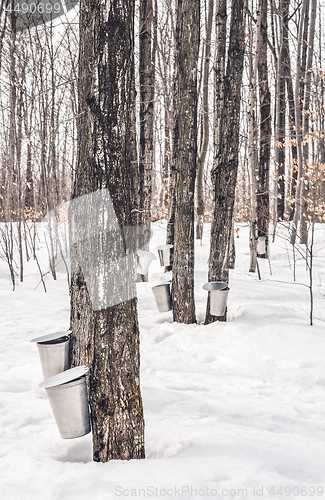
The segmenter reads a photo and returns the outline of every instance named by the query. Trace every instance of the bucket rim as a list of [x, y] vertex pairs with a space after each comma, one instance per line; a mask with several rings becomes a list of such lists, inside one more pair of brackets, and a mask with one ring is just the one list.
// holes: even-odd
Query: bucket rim
[[228, 283], [223, 281], [216, 281], [214, 282], [209, 282], [203, 285], [203, 289], [210, 291], [220, 290], [225, 290], [229, 289], [228, 287]]
[[40, 342], [44, 342], [52, 340], [55, 340], [65, 336], [69, 337], [69, 335], [73, 332], [70, 330], [66, 330], [68, 331], [53, 332], [40, 337], [35, 338], [29, 341], [33, 343]]
[[158, 246], [157, 249], [160, 250], [165, 250], [173, 248], [173, 245], [169, 244], [165, 244]]
[[170, 280], [166, 280], [168, 281], [165, 281], [161, 283], [151, 284], [151, 287], [152, 289], [155, 288], [162, 286], [170, 285], [172, 281]]
[[39, 387], [45, 389], [58, 386], [63, 385], [74, 380], [83, 376], [88, 372], [89, 368], [83, 365], [75, 367], [55, 375], [47, 379], [40, 384], [39, 383]]
[[157, 260], [156, 256], [152, 253], [152, 252], [140, 249], [137, 251], [137, 255], [141, 258], [147, 258], [151, 260]]

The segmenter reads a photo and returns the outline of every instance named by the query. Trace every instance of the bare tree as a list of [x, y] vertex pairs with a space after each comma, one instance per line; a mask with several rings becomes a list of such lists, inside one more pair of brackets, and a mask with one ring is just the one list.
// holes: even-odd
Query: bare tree
[[286, 33], [285, 26], [287, 22], [289, 3], [287, 0], [280, 0], [279, 9], [279, 15], [280, 19], [279, 26], [279, 39], [277, 59], [276, 84], [276, 108], [275, 125], [275, 160], [276, 168], [277, 190], [277, 218], [283, 221], [285, 213], [285, 128], [285, 116], [286, 110], [285, 87], [286, 79], [285, 81], [286, 50], [286, 46], [284, 42], [284, 37]]
[[209, 141], [209, 78], [210, 66], [211, 44], [211, 38], [213, 19], [214, 0], [209, 0], [207, 21], [206, 24], [206, 36], [204, 46], [203, 82], [202, 97], [202, 115], [201, 144], [198, 156], [198, 163], [196, 179], [197, 212], [197, 219], [196, 238], [202, 240], [203, 234], [203, 228], [205, 205], [203, 185], [203, 174], [207, 153]]
[[257, 200], [258, 232], [258, 237], [265, 237], [266, 247], [266, 253], [259, 256], [267, 258], [268, 249], [269, 207], [269, 176], [270, 160], [271, 138], [271, 99], [268, 81], [268, 59], [267, 55], [268, 41], [267, 4], [267, 0], [259, 0], [258, 6], [257, 19], [257, 69], [259, 96], [260, 120], [259, 119], [260, 129], [259, 158], [258, 185]]
[[174, 105], [175, 121], [173, 135], [173, 162], [175, 170], [175, 219], [173, 277], [172, 286], [173, 310], [174, 321], [185, 323], [195, 323], [194, 278], [194, 196], [197, 159], [197, 67], [200, 37], [200, 0], [178, 0], [176, 8], [175, 70], [174, 83]]
[[303, 29], [305, 20], [307, 0], [302, 0], [302, 4], [300, 12], [300, 17], [298, 31], [297, 47], [296, 66], [296, 79], [294, 95], [295, 103], [295, 116], [296, 134], [297, 156], [297, 166], [298, 170], [297, 179], [297, 184], [295, 200], [295, 205], [292, 230], [291, 243], [295, 244], [298, 223], [301, 219], [302, 205], [302, 185], [304, 181], [303, 172], [303, 162], [302, 139], [301, 115], [302, 109], [300, 97], [301, 62], [303, 37]]
[[312, 0], [310, 6], [310, 15], [308, 36], [308, 40], [305, 73], [303, 81], [304, 83], [304, 88], [302, 108], [302, 124], [303, 146], [303, 166], [305, 173], [305, 181], [302, 185], [301, 200], [302, 206], [300, 224], [300, 242], [306, 245], [308, 240], [308, 231], [307, 227], [308, 213], [308, 179], [309, 157], [309, 153], [310, 149], [309, 144], [310, 125], [311, 119], [310, 120], [311, 88], [311, 84], [312, 68], [314, 52], [314, 46], [317, 0]]
[[140, 0], [140, 30], [139, 41], [140, 61], [139, 66], [140, 88], [140, 144], [139, 167], [138, 179], [139, 185], [139, 206], [138, 223], [142, 226], [150, 228], [151, 220], [152, 192], [152, 180], [154, 161], [154, 105], [155, 83], [155, 56], [154, 52], [156, 48], [153, 43], [153, 34], [154, 28], [153, 23], [154, 13], [152, 0]]
[[257, 152], [258, 142], [257, 125], [256, 110], [257, 106], [256, 83], [257, 66], [256, 31], [253, 21], [253, 3], [252, 1], [251, 13], [248, 25], [249, 33], [249, 48], [248, 52], [249, 76], [249, 91], [247, 115], [248, 139], [248, 163], [249, 175], [250, 197], [250, 264], [249, 271], [255, 273], [257, 261], [257, 243], [258, 233], [257, 229], [258, 225], [257, 218], [257, 191], [258, 161]]
[[[222, 280], [228, 282], [228, 260], [231, 237], [236, 184], [238, 165], [240, 112], [242, 77], [243, 71], [245, 27], [245, 12], [246, 2], [242, 0], [232, 0], [229, 40], [229, 45], [226, 65], [226, 50], [227, 38], [226, 34], [227, 12], [226, 0], [218, 0], [216, 8], [216, 49], [215, 72], [214, 143], [214, 161], [212, 173], [214, 204], [211, 232], [208, 280], [213, 281]], [[208, 298], [205, 322], [206, 324], [219, 320], [226, 321], [226, 314], [222, 317], [216, 317], [210, 314], [210, 304]]]

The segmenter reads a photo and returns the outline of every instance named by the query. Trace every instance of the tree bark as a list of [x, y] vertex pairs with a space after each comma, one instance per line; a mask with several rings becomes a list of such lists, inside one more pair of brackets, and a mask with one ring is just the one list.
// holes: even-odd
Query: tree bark
[[[175, 46], [175, 21], [172, 12], [170, 0], [166, 6], [166, 19], [164, 23], [164, 27], [161, 31], [161, 37], [167, 42], [160, 48], [161, 56], [158, 61], [163, 64], [160, 71], [163, 81], [164, 103], [165, 110], [164, 129], [164, 151], [161, 199], [163, 206], [167, 208], [168, 219], [166, 241], [167, 244], [174, 245], [175, 223], [175, 210], [176, 206], [175, 193], [175, 187], [176, 175], [175, 166], [172, 160], [173, 156], [172, 151], [173, 145], [172, 140], [172, 134], [174, 127], [175, 114], [173, 108], [173, 94], [171, 70], [173, 53]], [[171, 265], [165, 267], [165, 272], [172, 271], [173, 253], [174, 248], [171, 248]], [[168, 28], [173, 35], [168, 39], [168, 33]]]
[[175, 119], [173, 135], [173, 162], [175, 166], [175, 206], [174, 253], [172, 291], [174, 321], [181, 323], [195, 323], [194, 278], [194, 200], [195, 180], [197, 161], [197, 67], [200, 37], [200, 0], [178, 0], [176, 10], [175, 66], [174, 89], [174, 107]]
[[[134, 284], [128, 275], [132, 271], [128, 265], [115, 277], [106, 272], [102, 277], [96, 275], [96, 269], [105, 269], [107, 263], [111, 266], [129, 262], [136, 249], [126, 231], [126, 226], [132, 227], [136, 214], [132, 212], [136, 195], [133, 182], [135, 150], [134, 77], [134, 0], [113, 0], [104, 7], [100, 1], [82, 0], [80, 4], [79, 105], [78, 124], [78, 158], [73, 195], [74, 210], [70, 209], [70, 223], [80, 215], [79, 223], [74, 230], [70, 224], [71, 238], [71, 264], [72, 268], [71, 287], [71, 366], [84, 364], [90, 367], [89, 392], [92, 420], [93, 444], [93, 457], [95, 461], [106, 462], [111, 459], [144, 459], [144, 428], [143, 409], [139, 381], [139, 329], [137, 315], [137, 300], [134, 296]], [[88, 199], [83, 196], [103, 197], [103, 204], [81, 202]], [[96, 211], [102, 215], [101, 224], [96, 223]], [[109, 279], [114, 279], [108, 290], [107, 284]], [[122, 290], [124, 284], [128, 299]], [[110, 300], [112, 296], [116, 297], [115, 303]]]
[[[300, 106], [301, 114], [300, 121], [301, 119], [302, 142], [304, 148], [304, 143], [303, 120], [304, 122], [303, 110], [305, 95], [305, 86], [307, 67], [308, 44], [309, 22], [310, 1], [305, 3], [304, 23], [302, 45], [300, 88]], [[304, 160], [304, 152], [302, 152], [303, 161], [303, 180], [301, 184], [301, 192], [300, 194], [301, 198], [300, 221], [300, 228], [299, 235], [301, 244], [306, 244], [308, 239], [307, 230], [307, 206], [306, 201], [308, 189], [307, 170], [307, 166]]]
[[34, 220], [36, 215], [35, 212], [35, 200], [34, 183], [32, 167], [32, 149], [31, 138], [32, 132], [31, 127], [32, 117], [32, 113], [34, 106], [34, 98], [30, 105], [31, 110], [30, 115], [30, 119], [28, 119], [29, 110], [27, 98], [25, 94], [24, 111], [24, 130], [27, 143], [26, 164], [25, 185], [26, 183], [24, 202], [24, 211], [28, 219]]
[[[16, 150], [16, 158], [17, 180], [17, 217], [18, 245], [19, 253], [20, 281], [23, 282], [24, 272], [23, 249], [23, 236], [22, 232], [23, 226], [22, 227], [23, 217], [23, 200], [22, 177], [21, 159], [22, 155], [22, 133], [23, 111], [23, 94], [24, 90], [21, 83], [19, 90], [17, 102], [17, 127]], [[23, 66], [20, 72], [20, 81], [23, 82], [25, 81], [25, 67]]]
[[203, 76], [203, 92], [202, 115], [203, 113], [202, 122], [202, 135], [201, 148], [198, 157], [198, 163], [196, 179], [197, 209], [197, 216], [196, 239], [202, 240], [203, 234], [203, 229], [205, 206], [203, 183], [203, 174], [209, 141], [209, 75], [211, 46], [211, 36], [213, 20], [213, 16], [214, 0], [209, 0], [208, 14], [206, 30], [205, 49]]
[[269, 213], [269, 175], [271, 135], [271, 101], [268, 81], [267, 46], [268, 48], [267, 35], [267, 0], [259, 0], [258, 13], [258, 78], [260, 109], [260, 137], [259, 160], [258, 185], [257, 202], [258, 228], [258, 236], [266, 238], [266, 253], [258, 256], [266, 259], [268, 252]]
[[302, 53], [303, 33], [303, 29], [305, 22], [305, 15], [307, 0], [302, 0], [302, 1], [298, 31], [296, 64], [296, 79], [294, 95], [295, 103], [295, 116], [296, 134], [297, 156], [297, 186], [295, 196], [295, 204], [292, 228], [291, 240], [291, 244], [294, 245], [296, 240], [297, 230], [298, 224], [301, 219], [302, 203], [303, 164], [302, 137], [302, 128], [301, 124], [302, 108], [300, 94], [301, 80], [301, 61]]
[[290, 189], [288, 189], [288, 193], [290, 194], [289, 201], [286, 208], [287, 219], [292, 220], [294, 207], [293, 202], [295, 196], [297, 180], [297, 153], [296, 142], [295, 117], [294, 94], [291, 71], [291, 63], [289, 41], [289, 12], [290, 0], [282, 0], [282, 26], [283, 30], [282, 37], [282, 49], [283, 53], [282, 62], [283, 73], [285, 78], [287, 97], [289, 112], [288, 122], [289, 130], [291, 154], [290, 175]]
[[[208, 277], [209, 281], [229, 281], [228, 263], [229, 249], [231, 236], [236, 184], [238, 165], [240, 104], [244, 53], [245, 21], [245, 1], [239, 0], [232, 1], [227, 67], [225, 71], [226, 43], [226, 25], [227, 21], [226, 0], [218, 0], [216, 10], [216, 51], [215, 74], [214, 145], [214, 162], [211, 175], [212, 179], [214, 207], [212, 220]], [[211, 323], [217, 320], [226, 320], [226, 314], [221, 318], [210, 315], [208, 296], [205, 324]]]
[[[281, 0], [279, 5], [280, 19], [280, 35], [279, 51], [277, 59], [276, 88], [276, 112], [275, 135], [275, 157], [277, 185], [277, 220], [284, 220], [285, 210], [285, 126], [285, 114], [286, 110], [285, 89], [285, 62], [286, 52], [284, 44], [284, 32], [285, 18], [288, 14], [285, 7], [290, 5], [285, 0]], [[275, 220], [273, 224], [277, 224]]]
[[308, 179], [309, 157], [310, 108], [311, 78], [311, 73], [313, 60], [316, 16], [316, 11], [317, 1], [315, 0], [311, 0], [311, 6], [309, 28], [305, 75], [304, 80], [303, 113], [302, 120], [303, 152], [303, 166], [306, 180], [302, 186], [301, 200], [302, 206], [301, 214], [300, 237], [300, 243], [307, 245], [308, 241], [308, 230], [307, 226], [308, 216]]
[[258, 236], [257, 229], [257, 187], [258, 167], [257, 148], [258, 138], [257, 134], [256, 113], [257, 100], [256, 91], [257, 58], [256, 41], [256, 33], [253, 28], [251, 18], [249, 25], [249, 101], [247, 113], [248, 139], [248, 167], [250, 194], [250, 261], [249, 272], [255, 272], [257, 261], [257, 240]]
[[151, 219], [151, 207], [152, 179], [154, 148], [153, 140], [154, 126], [154, 99], [155, 69], [153, 63], [153, 46], [152, 42], [153, 22], [153, 5], [152, 0], [140, 0], [140, 44], [139, 44], [140, 58], [139, 72], [140, 76], [140, 147], [139, 170], [140, 194], [140, 215], [139, 220], [142, 226], [150, 227]]
[[10, 42], [9, 56], [10, 60], [10, 80], [9, 123], [8, 167], [7, 174], [5, 195], [6, 195], [4, 211], [6, 222], [11, 222], [15, 217], [15, 213], [18, 207], [15, 198], [14, 188], [13, 187], [17, 185], [16, 179], [17, 173], [15, 170], [16, 148], [16, 117], [17, 95], [17, 84], [16, 61], [16, 13], [12, 11], [10, 14], [11, 23]]

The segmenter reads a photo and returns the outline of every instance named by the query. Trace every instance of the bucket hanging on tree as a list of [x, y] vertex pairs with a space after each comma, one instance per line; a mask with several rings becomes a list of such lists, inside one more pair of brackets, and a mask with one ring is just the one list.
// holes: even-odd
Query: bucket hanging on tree
[[230, 290], [226, 282], [220, 281], [215, 282], [209, 282], [204, 285], [202, 289], [208, 290], [210, 295], [210, 314], [214, 316], [222, 316], [225, 314], [226, 310], [229, 291]]
[[169, 282], [163, 283], [152, 287], [152, 289], [156, 302], [159, 312], [167, 312], [171, 310], [172, 310], [172, 301], [170, 285], [170, 280]]
[[259, 238], [258, 236], [257, 247], [257, 255], [265, 255], [266, 253], [266, 237], [264, 236], [260, 236]]
[[138, 258], [138, 265], [137, 272], [142, 275], [146, 275], [151, 264], [154, 260], [157, 260], [156, 257], [152, 252], [139, 249], [137, 252]]
[[31, 342], [37, 343], [44, 379], [49, 378], [68, 369], [69, 367], [69, 338], [70, 332], [64, 332], [56, 332], [33, 339]]
[[80, 437], [89, 433], [91, 429], [89, 407], [87, 392], [86, 373], [90, 369], [85, 366], [80, 366], [65, 371], [46, 380], [39, 385], [46, 390], [52, 409], [60, 434], [63, 439], [70, 439]]
[[165, 244], [158, 247], [158, 252], [160, 261], [160, 265], [164, 267], [168, 267], [172, 265], [172, 253], [173, 245], [169, 244]]

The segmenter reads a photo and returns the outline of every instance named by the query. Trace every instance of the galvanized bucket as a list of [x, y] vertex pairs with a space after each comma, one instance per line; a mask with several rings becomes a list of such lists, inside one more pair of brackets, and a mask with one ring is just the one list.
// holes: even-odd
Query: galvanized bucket
[[89, 369], [84, 366], [80, 366], [65, 371], [46, 380], [39, 385], [46, 390], [52, 409], [60, 434], [63, 439], [71, 439], [83, 436], [89, 433], [91, 429], [89, 408], [87, 392], [86, 374]]
[[138, 265], [137, 272], [142, 275], [146, 275], [151, 264], [153, 260], [157, 260], [155, 255], [151, 252], [149, 251], [145, 251], [141, 249], [137, 251], [138, 259]]
[[227, 285], [227, 283], [222, 281], [212, 282], [206, 283], [203, 287], [204, 289], [209, 291], [210, 295], [210, 314], [214, 316], [223, 316], [226, 310], [227, 302], [229, 291], [230, 290]]
[[63, 332], [61, 331], [42, 336], [31, 340], [31, 342], [36, 342], [38, 348], [44, 379], [47, 379], [68, 369], [69, 367], [69, 332]]
[[165, 283], [161, 284], [152, 287], [152, 289], [156, 302], [159, 312], [166, 312], [172, 310], [172, 302], [170, 286], [170, 282]]
[[172, 266], [171, 250], [173, 247], [173, 245], [169, 244], [165, 244], [158, 247], [158, 252], [160, 261], [160, 265], [165, 267], [166, 266]]
[[266, 252], [266, 237], [264, 236], [260, 236], [259, 238], [258, 236], [257, 249], [257, 254], [262, 255], [264, 255]]
[[230, 288], [225, 288], [227, 289], [219, 290], [215, 290], [210, 292], [210, 314], [214, 316], [222, 316], [225, 314], [229, 292]]

